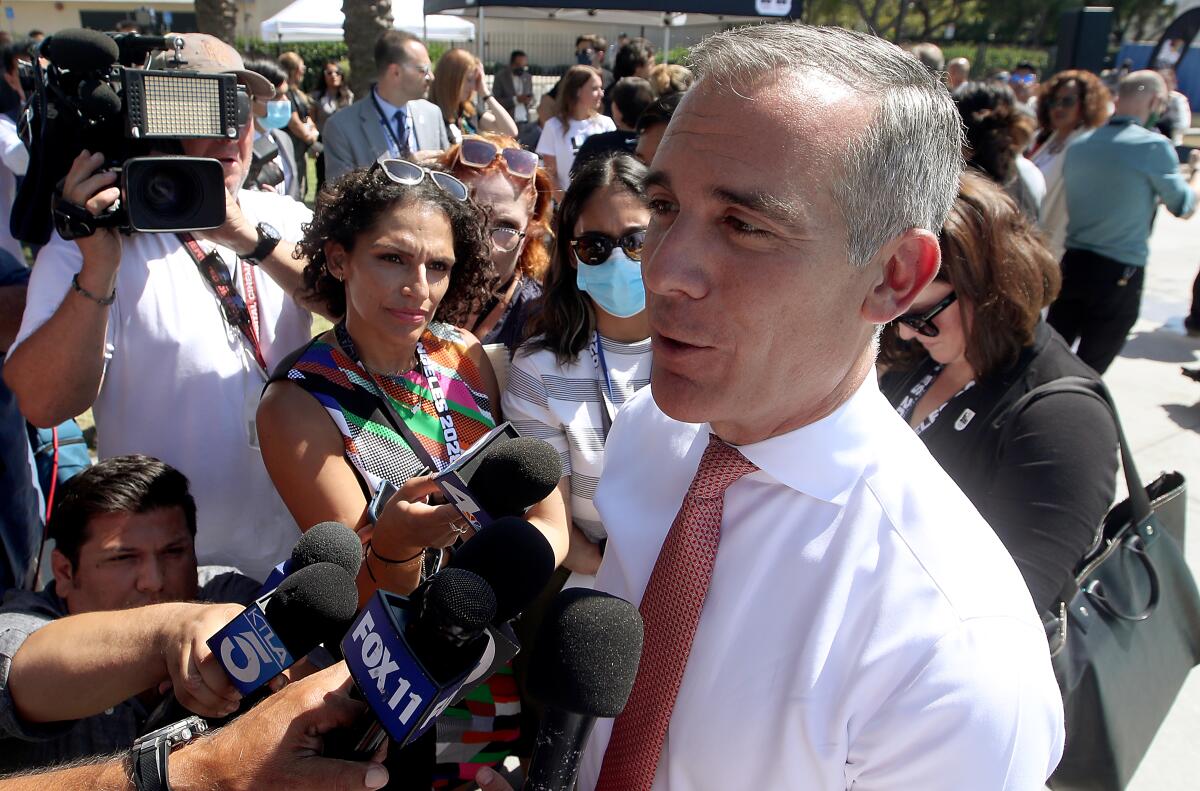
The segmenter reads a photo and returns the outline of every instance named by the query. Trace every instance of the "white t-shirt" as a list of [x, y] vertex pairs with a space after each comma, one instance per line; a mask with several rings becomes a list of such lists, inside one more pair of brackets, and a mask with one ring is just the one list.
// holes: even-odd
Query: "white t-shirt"
[[[197, 504], [198, 527], [196, 546], [199, 563], [237, 566], [250, 576], [261, 580], [273, 565], [287, 557], [300, 532], [271, 483], [257, 447], [251, 447], [248, 421], [265, 382], [239, 332], [226, 324], [218, 300], [176, 235], [141, 233], [123, 238], [123, 251], [107, 328], [105, 371], [94, 409], [101, 458], [133, 453], [155, 456], [185, 473]], [[79, 246], [56, 235], [40, 252], [29, 283], [27, 304], [16, 345], [21, 343], [54, 314], [83, 263]], [[254, 267], [261, 351], [271, 369], [310, 338], [311, 316], [260, 269]], [[250, 223], [269, 222], [287, 240], [298, 240], [312, 213], [303, 205], [283, 195], [241, 190], [239, 202]], [[238, 292], [245, 294], [241, 266], [232, 250], [219, 247], [220, 254], [233, 273]], [[200, 242], [207, 252], [212, 243]]]
[[565, 136], [561, 121], [556, 117], [549, 119], [544, 126], [536, 150], [539, 155], [551, 156], [555, 158], [556, 171], [553, 175], [557, 188], [566, 190], [570, 183], [570, 172], [577, 152], [587, 138], [598, 133], [615, 131], [615, 124], [610, 117], [598, 114], [583, 120], [571, 120]]
[[16, 194], [16, 177], [24, 175], [28, 166], [29, 154], [24, 144], [19, 137], [15, 123], [8, 116], [0, 115], [0, 210], [3, 220], [0, 224], [0, 248], [12, 253], [20, 263], [26, 263], [20, 243], [12, 236], [8, 220], [11, 214]]
[[[1004, 545], [868, 377], [847, 402], [821, 421], [738, 449], [759, 469], [734, 482], [724, 494], [718, 553], [657, 769], [652, 791], [724, 791], [744, 789], [827, 791], [1028, 791], [1041, 788], [1063, 751], [1063, 709], [1043, 629], [1024, 581]], [[660, 551], [709, 441], [710, 426], [672, 421], [654, 404], [652, 386], [636, 394], [621, 411], [607, 440], [605, 471], [595, 501], [610, 536], [595, 588], [640, 604]], [[614, 720], [598, 720], [582, 757], [578, 789], [594, 790]]]
[[1061, 259], [1064, 253], [1068, 214], [1063, 168], [1066, 149], [1086, 130], [1082, 127], [1071, 132], [1063, 142], [1057, 132], [1053, 133], [1031, 157], [1033, 164], [1037, 166], [1044, 178], [1046, 191], [1041, 210], [1039, 223], [1047, 246], [1057, 259]]

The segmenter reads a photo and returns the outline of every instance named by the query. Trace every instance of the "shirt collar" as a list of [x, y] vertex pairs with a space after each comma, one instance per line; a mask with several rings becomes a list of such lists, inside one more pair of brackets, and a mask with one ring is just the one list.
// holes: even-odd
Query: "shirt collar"
[[851, 397], [831, 414], [820, 420], [787, 433], [758, 442], [737, 447], [740, 452], [760, 469], [788, 487], [805, 494], [838, 505], [843, 505], [875, 454], [875, 443], [879, 438], [880, 416], [894, 415], [884, 402], [882, 411], [878, 402], [883, 400], [873, 370]]
[[375, 99], [383, 111], [385, 116], [389, 121], [395, 117], [396, 112], [403, 108], [392, 104], [384, 99], [379, 93], [376, 86], [372, 86], [372, 90]]

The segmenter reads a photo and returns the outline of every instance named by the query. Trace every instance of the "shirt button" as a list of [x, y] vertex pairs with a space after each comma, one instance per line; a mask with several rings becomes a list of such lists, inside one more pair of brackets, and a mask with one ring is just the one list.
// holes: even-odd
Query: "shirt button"
[[115, 710], [115, 709], [110, 707], [110, 708], [105, 709], [104, 713], [107, 715], [113, 715]]

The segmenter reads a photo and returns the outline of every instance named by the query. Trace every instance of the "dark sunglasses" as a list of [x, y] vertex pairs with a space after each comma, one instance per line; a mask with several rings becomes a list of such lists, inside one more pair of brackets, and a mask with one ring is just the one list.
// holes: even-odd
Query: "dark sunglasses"
[[496, 159], [500, 158], [504, 168], [510, 175], [528, 179], [536, 174], [538, 163], [538, 154], [519, 148], [502, 148], [483, 138], [472, 136], [463, 137], [458, 154], [458, 161], [464, 165], [474, 168], [481, 169], [489, 167]]
[[467, 186], [461, 181], [448, 173], [430, 170], [407, 160], [384, 157], [379, 159], [376, 163], [391, 180], [402, 185], [413, 186], [420, 184], [428, 174], [434, 183], [455, 200], [462, 202], [467, 200], [469, 193]]
[[1066, 96], [1058, 98], [1046, 102], [1049, 109], [1061, 108], [1066, 109], [1071, 109], [1079, 104], [1079, 99], [1075, 96]]
[[943, 299], [927, 310], [922, 312], [913, 312], [897, 317], [895, 321], [905, 325], [921, 335], [928, 337], [938, 337], [940, 329], [933, 323], [933, 319], [957, 300], [956, 292], [952, 292]]
[[584, 233], [570, 241], [569, 245], [579, 261], [584, 264], [593, 266], [605, 263], [618, 245], [632, 261], [641, 261], [646, 231], [642, 229], [625, 234], [618, 239], [599, 233], [593, 232]]

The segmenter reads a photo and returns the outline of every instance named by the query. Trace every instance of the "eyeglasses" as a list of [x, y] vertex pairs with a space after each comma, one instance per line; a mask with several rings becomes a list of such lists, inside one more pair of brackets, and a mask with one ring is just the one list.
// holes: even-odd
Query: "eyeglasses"
[[510, 175], [527, 179], [534, 177], [538, 166], [538, 157], [535, 153], [519, 148], [501, 148], [486, 139], [475, 136], [468, 136], [463, 138], [458, 154], [458, 161], [464, 165], [479, 169], [487, 168], [499, 157], [505, 169]]
[[913, 312], [897, 317], [895, 321], [905, 325], [921, 335], [928, 337], [937, 337], [940, 332], [939, 328], [933, 323], [933, 319], [957, 300], [956, 292], [952, 292], [925, 312]]
[[393, 182], [408, 186], [414, 186], [420, 184], [428, 174], [434, 183], [456, 201], [465, 202], [469, 194], [468, 188], [462, 181], [447, 173], [430, 170], [407, 160], [383, 157], [375, 162]]
[[526, 232], [508, 227], [501, 226], [489, 229], [488, 235], [492, 245], [501, 252], [510, 252], [517, 247], [521, 240], [526, 236]]
[[1061, 108], [1064, 109], [1071, 109], [1078, 105], [1080, 99], [1075, 96], [1063, 96], [1046, 102], [1049, 109]]
[[433, 71], [431, 64], [423, 64], [419, 65], [414, 63], [403, 63], [402, 66], [418, 70], [423, 76], [428, 77], [432, 75]]
[[606, 263], [614, 248], [619, 246], [632, 260], [640, 262], [644, 245], [646, 230], [642, 229], [624, 235], [618, 239], [599, 233], [590, 232], [582, 234], [569, 242], [570, 246], [580, 263], [593, 266]]

